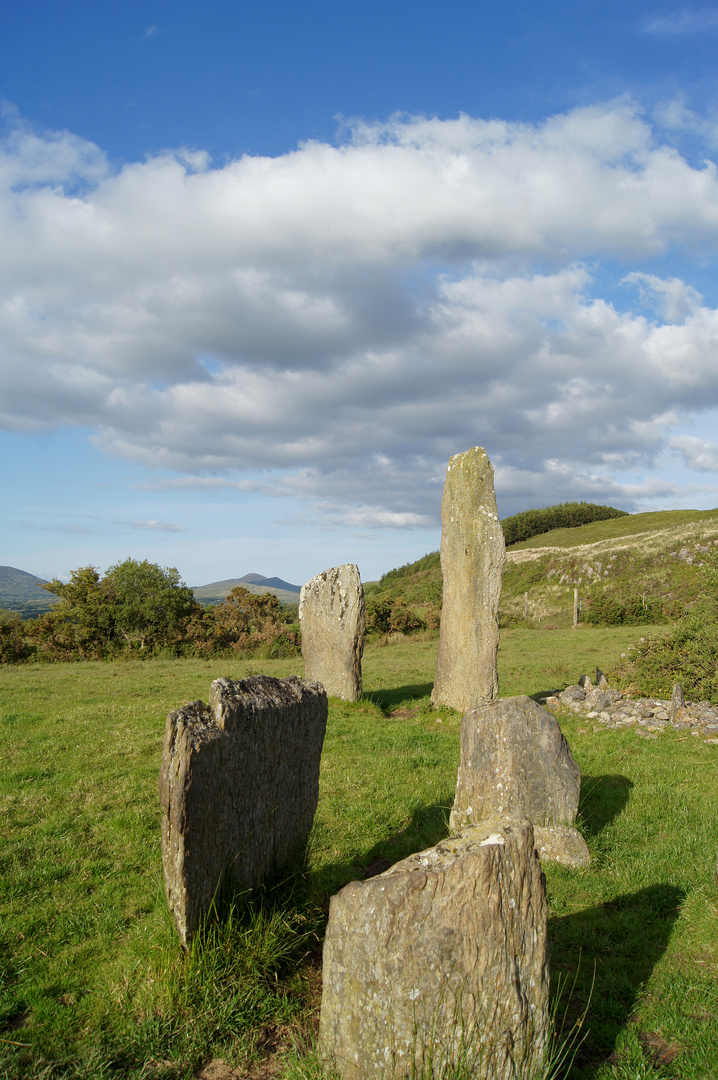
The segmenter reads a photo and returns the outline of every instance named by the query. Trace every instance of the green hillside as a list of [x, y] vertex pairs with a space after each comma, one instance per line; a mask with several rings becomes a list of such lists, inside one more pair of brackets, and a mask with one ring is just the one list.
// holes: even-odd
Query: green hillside
[[[627, 515], [574, 528], [557, 529], [511, 546], [507, 551], [500, 612], [501, 625], [560, 628], [572, 623], [574, 587], [578, 589], [582, 604], [582, 619], [588, 619], [592, 602], [595, 614], [601, 601], [610, 600], [615, 608], [627, 608], [634, 613], [627, 621], [640, 622], [643, 612], [647, 621], [666, 621], [679, 615], [700, 593], [699, 565], [711, 545], [718, 546], [718, 509], [708, 511], [682, 510]], [[416, 609], [441, 602], [441, 571], [438, 551], [410, 564], [393, 570], [365, 587], [368, 601], [401, 598]]]
[[51, 609], [58, 599], [40, 587], [44, 580], [20, 569], [8, 566], [0, 566], [0, 610], [18, 614], [26, 620]]

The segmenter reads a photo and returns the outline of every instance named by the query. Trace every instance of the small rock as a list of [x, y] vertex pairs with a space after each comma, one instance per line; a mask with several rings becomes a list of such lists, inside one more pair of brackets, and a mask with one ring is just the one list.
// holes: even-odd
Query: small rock
[[672, 721], [676, 719], [676, 713], [680, 710], [685, 710], [685, 699], [682, 685], [680, 683], [676, 683], [673, 689], [670, 704], [670, 718]]

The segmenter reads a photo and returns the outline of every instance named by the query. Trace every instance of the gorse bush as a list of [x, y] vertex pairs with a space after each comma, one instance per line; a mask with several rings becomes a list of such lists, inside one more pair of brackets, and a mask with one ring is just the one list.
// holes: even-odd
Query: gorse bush
[[33, 652], [33, 648], [27, 639], [25, 631], [27, 625], [17, 616], [0, 619], [0, 663], [16, 663], [29, 659]]
[[703, 700], [718, 702], [718, 553], [713, 552], [707, 556], [702, 572], [703, 596], [674, 626], [666, 637], [648, 637], [630, 648], [618, 672], [624, 681], [629, 682], [639, 694], [667, 696], [676, 682], [681, 682], [687, 698], [694, 701]]
[[204, 609], [195, 601], [192, 590], [181, 581], [177, 569], [128, 559], [110, 568], [102, 578], [92, 565], [74, 570], [68, 584], [55, 579], [42, 587], [60, 599], [53, 610], [27, 622], [11, 618], [0, 623], [0, 663], [11, 663], [34, 659], [55, 662], [83, 660], [105, 660], [116, 657], [147, 657], [163, 653], [203, 656], [260, 654], [266, 658], [280, 658], [295, 655], [299, 646], [298, 631], [286, 621], [292, 618], [273, 594], [253, 595], [243, 588], [235, 588], [223, 603]]
[[385, 597], [380, 599], [368, 601], [366, 607], [366, 628], [368, 633], [384, 634], [389, 633], [406, 633], [427, 628], [427, 621], [423, 619], [400, 597], [395, 599]]
[[222, 603], [203, 610], [197, 605], [186, 628], [187, 646], [185, 650], [199, 656], [252, 653], [261, 650], [267, 658], [280, 658], [296, 654], [299, 647], [299, 636], [297, 630], [285, 622], [285, 613], [277, 597], [270, 593], [256, 595], [237, 585]]
[[595, 590], [589, 597], [584, 616], [584, 622], [604, 626], [658, 624], [666, 621], [661, 602], [634, 597], [625, 601]]

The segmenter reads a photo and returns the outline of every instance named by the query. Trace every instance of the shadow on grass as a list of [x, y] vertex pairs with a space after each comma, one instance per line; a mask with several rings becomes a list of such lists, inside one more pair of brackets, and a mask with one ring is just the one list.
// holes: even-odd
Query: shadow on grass
[[398, 687], [373, 690], [365, 694], [366, 698], [376, 704], [386, 716], [402, 704], [426, 697], [430, 694], [433, 688], [433, 682], [414, 684]]
[[595, 836], [623, 812], [629, 800], [633, 782], [625, 776], [618, 775], [582, 776], [579, 809], [579, 814], [583, 827], [584, 834], [588, 837]]
[[[629, 1021], [641, 987], [646, 984], [665, 950], [686, 891], [673, 885], [656, 884], [569, 916], [550, 918], [549, 923], [552, 975], [565, 974], [570, 986], [577, 972], [566, 1021], [569, 1028], [584, 1011], [590, 999], [586, 1021], [587, 1035], [579, 1050], [571, 1076], [587, 1080], [594, 1077], [599, 1067], [610, 1059], [621, 1031]], [[591, 991], [595, 964], [595, 982]]]
[[397, 862], [417, 852], [433, 846], [449, 835], [448, 821], [454, 793], [447, 793], [446, 798], [436, 803], [415, 806], [406, 825], [398, 831], [375, 844], [365, 852], [358, 853], [350, 860], [326, 864], [310, 875], [315, 892], [322, 896], [328, 908], [328, 898], [352, 880], [363, 880], [381, 873]]

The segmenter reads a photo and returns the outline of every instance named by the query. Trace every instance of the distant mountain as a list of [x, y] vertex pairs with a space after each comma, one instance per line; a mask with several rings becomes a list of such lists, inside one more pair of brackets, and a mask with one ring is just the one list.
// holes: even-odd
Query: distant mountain
[[273, 589], [279, 589], [290, 592], [301, 593], [301, 587], [287, 582], [278, 577], [274, 577], [268, 578], [261, 575], [252, 573], [246, 575], [238, 581], [242, 584], [252, 584], [261, 585], [265, 591]]
[[30, 618], [47, 611], [57, 602], [57, 598], [39, 587], [45, 580], [17, 568], [8, 566], [0, 566], [0, 609], [13, 611], [18, 613], [24, 618]]
[[241, 578], [223, 580], [192, 588], [196, 600], [204, 606], [220, 602], [226, 598], [234, 587], [239, 586], [246, 588], [249, 592], [256, 595], [271, 592], [284, 604], [297, 604], [302, 587], [287, 582], [278, 577], [268, 578], [256, 573], [250, 573]]

